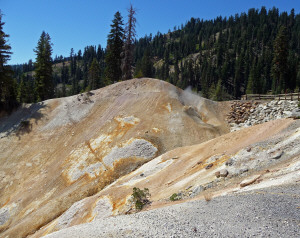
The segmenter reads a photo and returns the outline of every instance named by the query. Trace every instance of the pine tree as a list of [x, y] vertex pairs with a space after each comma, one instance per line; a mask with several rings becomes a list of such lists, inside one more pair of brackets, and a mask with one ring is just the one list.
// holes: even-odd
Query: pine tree
[[111, 84], [112, 82], [116, 81], [120, 81], [122, 76], [121, 65], [121, 54], [123, 46], [123, 41], [124, 33], [122, 16], [121, 16], [120, 12], [116, 12], [114, 16], [113, 23], [111, 24], [111, 28], [107, 41], [107, 53], [105, 59], [106, 66], [105, 69], [105, 85]]
[[10, 59], [10, 55], [12, 54], [11, 50], [11, 46], [7, 44], [8, 40], [6, 38], [10, 37], [9, 36], [3, 32], [3, 25], [5, 24], [2, 20], [2, 14], [0, 9], [0, 48], [0, 69], [2, 74], [5, 70], [5, 66], [9, 59]]
[[63, 64], [61, 70], [61, 74], [62, 90], [62, 95], [60, 96], [64, 97], [67, 96], [66, 84], [68, 80], [69, 76], [69, 68], [65, 66], [65, 62], [63, 60]]
[[286, 90], [286, 86], [285, 84], [287, 73], [288, 67], [287, 63], [288, 53], [287, 31], [285, 26], [281, 26], [281, 27], [278, 33], [274, 42], [274, 54], [272, 64], [272, 71], [271, 73], [273, 78], [273, 82], [272, 89], [273, 87], [273, 92], [278, 93], [282, 90]]
[[125, 38], [122, 55], [122, 57], [123, 55], [121, 69], [122, 67], [122, 79], [124, 80], [131, 79], [132, 77], [132, 73], [133, 53], [133, 48], [135, 40], [136, 34], [136, 29], [135, 31], [136, 23], [136, 16], [135, 18], [136, 12], [136, 8], [135, 10], [131, 4], [128, 10], [128, 21], [125, 28], [125, 32], [124, 36]]
[[101, 81], [100, 74], [101, 73], [99, 65], [96, 58], [94, 58], [91, 65], [89, 69], [89, 89], [92, 90], [97, 89], [101, 84], [100, 79]]
[[179, 64], [178, 61], [177, 55], [175, 58], [174, 73], [173, 84], [176, 85], [179, 80], [179, 76], [180, 72], [178, 64]]
[[151, 60], [150, 53], [150, 52], [149, 48], [147, 48], [144, 53], [141, 64], [141, 70], [143, 77], [147, 77], [151, 78], [153, 74], [152, 71], [153, 73], [153, 64]]
[[88, 66], [86, 62], [82, 62], [84, 63], [83, 68], [83, 80], [82, 91], [83, 91], [87, 88], [88, 84]]
[[219, 80], [216, 87], [215, 93], [215, 97], [214, 99], [218, 101], [224, 100], [223, 99], [223, 94], [224, 94], [221, 80]]
[[54, 90], [52, 74], [52, 60], [51, 56], [52, 52], [52, 48], [51, 39], [48, 33], [46, 33], [43, 31], [39, 40], [36, 49], [33, 51], [36, 53], [35, 72], [35, 88], [38, 102], [39, 101], [40, 101], [48, 99], [52, 97], [54, 93]]
[[19, 82], [18, 93], [17, 98], [18, 102], [22, 103], [26, 102], [26, 86], [24, 80], [25, 76], [23, 74], [23, 76], [20, 83]]
[[249, 94], [253, 94], [254, 92], [254, 86], [255, 74], [255, 70], [256, 69], [252, 68], [249, 75], [249, 80], [248, 78], [246, 93]]
[[74, 51], [72, 47], [71, 49], [70, 54], [70, 76], [73, 77], [75, 75], [76, 71], [77, 64], [76, 60], [77, 62], [77, 57], [75, 53], [74, 55]]
[[15, 83], [12, 77], [13, 76], [13, 72], [10, 66], [6, 65], [9, 59], [10, 59], [10, 55], [12, 54], [10, 45], [7, 44], [8, 40], [6, 39], [10, 36], [8, 34], [4, 33], [3, 29], [3, 25], [5, 24], [2, 20], [2, 14], [0, 9], [0, 111], [3, 110], [9, 111], [13, 109], [13, 108], [17, 106], [17, 102], [16, 98], [17, 90]]
[[296, 89], [297, 87], [299, 91], [300, 87], [300, 65], [299, 63], [298, 72], [296, 76]]
[[241, 89], [241, 82], [243, 81], [242, 76], [242, 56], [240, 56], [236, 61], [235, 67], [234, 84], [234, 97], [236, 98], [240, 98], [241, 94], [240, 87]]
[[80, 92], [79, 82], [81, 81], [83, 77], [82, 72], [82, 70], [78, 67], [77, 66], [74, 80], [74, 84], [72, 90], [73, 90], [73, 94], [76, 94]]

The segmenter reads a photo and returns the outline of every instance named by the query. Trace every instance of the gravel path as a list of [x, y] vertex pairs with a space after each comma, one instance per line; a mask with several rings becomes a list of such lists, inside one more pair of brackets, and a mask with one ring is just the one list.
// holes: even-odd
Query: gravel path
[[292, 186], [284, 186], [252, 191], [247, 193], [214, 198], [208, 202], [201, 200], [184, 203], [158, 209], [130, 215], [112, 217], [76, 226], [50, 234], [46, 238], [52, 238], [57, 237], [61, 238], [96, 237], [299, 237], [300, 233], [300, 183]]

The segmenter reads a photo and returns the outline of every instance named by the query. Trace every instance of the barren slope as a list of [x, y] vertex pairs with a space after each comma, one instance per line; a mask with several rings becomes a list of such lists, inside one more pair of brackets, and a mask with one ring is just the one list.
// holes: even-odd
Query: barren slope
[[[91, 96], [85, 94], [66, 98], [48, 100], [42, 103], [29, 105], [0, 120], [0, 237], [23, 237], [33, 233], [41, 227], [48, 224], [79, 200], [86, 198], [87, 203], [95, 203], [95, 198], [104, 196], [108, 190], [104, 190], [100, 195], [97, 192], [121, 176], [130, 172], [142, 164], [174, 148], [200, 143], [229, 132], [223, 116], [224, 106], [188, 93], [181, 90], [165, 82], [152, 79], [134, 79], [129, 81], [118, 83], [105, 88], [93, 91]], [[128, 189], [118, 193], [111, 202], [113, 207], [120, 208], [124, 197], [130, 191], [130, 185]], [[81, 213], [82, 218], [78, 223], [93, 219], [95, 215], [88, 213]], [[70, 225], [68, 221], [62, 221], [61, 228]], [[161, 166], [171, 162], [168, 158]], [[98, 194], [94, 197], [85, 198], [94, 194]], [[169, 188], [169, 193], [175, 189]], [[157, 199], [161, 196], [157, 193]]]
[[[36, 233], [33, 237], [37, 237], [78, 224], [100, 220], [113, 215], [125, 214], [131, 211], [133, 205], [130, 199], [133, 187], [146, 188], [150, 189], [152, 203], [148, 210], [172, 204], [169, 199], [173, 193], [180, 193], [191, 198], [203, 195], [202, 189], [209, 189], [215, 192], [215, 196], [232, 192], [242, 192], [252, 189], [261, 188], [288, 183], [300, 183], [300, 162], [299, 158], [300, 150], [300, 123], [291, 119], [284, 119], [270, 122], [227, 134], [203, 143], [196, 145], [178, 148], [164, 154], [145, 164], [133, 172], [122, 177], [106, 188], [94, 195], [76, 203], [62, 215]], [[228, 169], [229, 175], [225, 178], [216, 178], [215, 173], [222, 169]], [[254, 184], [247, 187], [239, 187], [244, 178], [252, 179]], [[282, 152], [280, 158], [274, 157], [278, 150]], [[50, 237], [61, 237], [58, 235], [68, 233], [58, 233]], [[206, 165], [211, 165], [211, 169], [206, 169]]]
[[298, 238], [300, 231], [299, 221], [300, 215], [297, 208], [300, 202], [300, 186], [290, 185], [288, 186], [280, 186], [262, 189], [241, 194], [232, 194], [227, 196], [215, 197], [209, 202], [199, 199], [156, 209], [128, 215], [122, 215], [95, 220], [92, 222], [70, 227], [50, 234], [44, 238], [97, 238], [142, 237], [146, 238], [185, 237], [281, 237]]

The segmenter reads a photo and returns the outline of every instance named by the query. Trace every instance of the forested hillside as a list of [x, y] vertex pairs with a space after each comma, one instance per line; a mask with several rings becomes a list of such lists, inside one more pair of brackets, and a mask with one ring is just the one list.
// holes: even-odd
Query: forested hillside
[[[168, 81], [182, 88], [190, 86], [204, 96], [215, 100], [236, 99], [240, 98], [243, 93], [277, 93], [293, 91], [299, 91], [300, 81], [300, 15], [293, 10], [289, 13], [280, 11], [276, 8], [268, 10], [263, 6], [261, 9], [251, 9], [246, 13], [237, 14], [228, 18], [220, 16], [213, 20], [203, 20], [192, 18], [184, 25], [177, 27], [165, 34], [158, 33], [154, 36], [150, 35], [136, 40], [133, 45], [133, 59], [131, 63], [132, 77], [153, 77]], [[111, 26], [111, 31], [108, 37], [108, 44], [106, 50], [100, 46], [88, 46], [76, 53], [71, 49], [69, 57], [57, 56], [53, 59], [52, 73], [54, 89], [52, 97], [59, 97], [71, 95], [105, 86], [123, 79], [122, 72], [118, 72], [118, 77], [113, 79], [111, 75], [122, 67], [121, 63], [125, 42], [122, 16], [117, 12]], [[16, 92], [19, 102], [32, 102], [37, 100], [34, 83], [36, 64], [30, 60], [27, 64], [13, 66], [15, 73], [14, 77], [18, 85]], [[118, 39], [113, 38], [119, 34]]]
[[285, 12], [279, 13], [279, 9], [274, 8], [268, 11], [264, 7], [260, 10], [251, 9], [246, 13], [225, 18], [219, 17], [210, 21], [205, 21], [193, 18], [179, 29], [175, 29], [164, 35], [159, 33], [152, 37], [141, 38], [136, 45], [136, 52], [137, 71], [141, 70], [142, 74], [146, 74], [145, 67], [146, 58], [155, 59], [153, 75], [163, 80], [167, 80], [176, 85], [183, 88], [190, 86], [202, 92], [205, 97], [215, 97], [219, 100], [227, 94], [234, 98], [238, 98], [245, 93], [265, 93], [271, 90], [275, 93], [293, 90], [299, 90], [300, 80], [299, 56], [300, 52], [300, 14], [295, 15], [293, 9], [290, 14]]

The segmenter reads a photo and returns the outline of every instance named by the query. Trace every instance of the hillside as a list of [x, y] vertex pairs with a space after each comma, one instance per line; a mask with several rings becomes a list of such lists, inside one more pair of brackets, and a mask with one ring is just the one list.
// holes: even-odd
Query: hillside
[[[104, 237], [109, 233], [112, 237], [131, 232], [139, 237], [148, 227], [143, 227], [147, 219], [155, 220], [154, 225], [159, 230], [151, 230], [151, 234], [162, 237], [172, 231], [170, 226], [161, 226], [156, 216], [163, 216], [163, 220], [169, 215], [176, 217], [191, 206], [188, 201], [193, 200], [198, 204], [193, 211], [198, 212], [202, 209], [212, 209], [208, 213], [214, 215], [214, 209], [203, 202], [203, 198], [211, 202], [222, 211], [222, 200], [233, 207], [234, 201], [243, 202], [238, 196], [249, 196], [259, 202], [258, 207], [265, 207], [263, 197], [253, 197], [248, 191], [261, 191], [276, 202], [281, 203], [281, 207], [290, 209], [288, 215], [284, 214], [282, 209], [272, 208], [277, 217], [264, 224], [270, 228], [264, 230], [266, 235], [276, 234], [280, 216], [286, 216], [292, 230], [289, 231], [290, 237], [296, 237], [299, 218], [289, 204], [297, 204], [300, 178], [299, 158], [300, 154], [300, 121], [289, 118], [291, 114], [288, 110], [294, 111], [297, 103], [287, 102], [262, 104], [252, 103], [257, 107], [248, 118], [254, 122], [261, 113], [260, 108], [266, 108], [264, 117], [269, 118], [253, 126], [228, 124], [226, 115], [231, 115], [232, 110], [241, 114], [249, 109], [237, 102], [214, 102], [156, 79], [144, 78], [121, 82], [88, 93], [26, 105], [9, 116], [0, 118], [0, 208], [0, 237], [39, 237], [49, 234], [49, 237]], [[148, 211], [137, 215], [131, 195], [134, 187], [141, 188], [148, 188], [151, 194], [151, 203], [144, 208]], [[255, 203], [248, 207], [239, 206], [240, 211], [233, 211], [248, 214], [250, 221], [256, 214]], [[222, 234], [220, 219], [208, 217], [207, 224], [220, 224], [210, 234]], [[175, 230], [186, 229], [190, 232], [195, 228], [187, 226], [179, 219]], [[132, 223], [136, 216], [143, 218], [128, 230], [125, 224]], [[254, 235], [252, 231], [260, 222], [256, 220], [250, 226], [248, 235]], [[280, 119], [268, 116], [267, 109], [273, 105], [274, 110], [269, 110], [271, 114], [278, 113]], [[246, 229], [249, 225], [238, 220], [240, 231]], [[183, 213], [194, 225], [193, 218], [195, 214]], [[289, 197], [283, 199], [279, 196], [281, 193]], [[285, 113], [281, 114], [281, 106], [285, 107]], [[277, 191], [276, 196], [271, 195], [273, 189]], [[117, 219], [113, 216], [128, 214]], [[218, 214], [226, 219], [227, 214]], [[238, 215], [231, 210], [232, 217]], [[77, 229], [81, 230], [87, 233], [78, 233]], [[230, 132], [232, 128], [240, 130]], [[171, 206], [182, 202], [180, 206]], [[104, 227], [102, 232], [98, 227]], [[254, 209], [253, 213], [246, 213]]]
[[226, 17], [220, 16], [214, 19], [206, 20], [199, 18], [192, 18], [184, 24], [171, 30], [166, 34], [158, 33], [152, 37], [152, 35], [143, 37], [137, 42], [135, 51], [136, 63], [136, 73], [148, 76], [152, 65], [152, 75], [160, 79], [165, 80], [179, 87], [184, 88], [190, 86], [201, 92], [204, 97], [218, 100], [239, 99], [244, 93], [265, 93], [269, 91], [276, 93], [299, 90], [300, 84], [299, 64], [300, 50], [299, 40], [300, 16], [292, 9], [290, 13], [282, 12], [277, 8], [267, 9], [262, 6], [260, 10], [252, 8], [245, 12]]
[[[37, 59], [21, 65], [9, 65], [12, 53], [16, 56], [25, 53], [11, 48], [0, 10], [0, 238], [9, 238], [144, 237], [300, 237], [300, 98], [298, 93], [300, 89], [300, 14], [293, 9], [287, 12], [274, 8], [251, 9], [234, 15], [207, 20], [192, 17], [189, 21], [164, 33], [152, 34], [136, 39], [137, 10], [130, 4], [127, 24], [118, 10], [114, 15], [105, 47], [90, 45], [76, 52], [71, 48], [69, 56], [53, 56], [61, 43], [69, 43], [69, 47], [79, 47], [77, 41], [68, 42], [67, 37], [60, 38], [58, 33], [68, 33], [57, 28], [56, 33], [43, 31], [34, 50]], [[80, 12], [80, 19], [90, 20], [85, 14], [93, 15], [93, 11]], [[14, 20], [9, 15], [8, 31]], [[77, 24], [64, 24], [69, 30]], [[48, 18], [45, 10], [42, 18]], [[78, 18], [68, 17], [72, 22]], [[11, 40], [22, 39], [14, 36]]]
[[[116, 229], [126, 236], [126, 231], [131, 232], [152, 230], [152, 227], [147, 225], [129, 228], [122, 222], [129, 222], [136, 216], [131, 216], [123, 218], [115, 218], [123, 220], [116, 224], [114, 220], [109, 220], [111, 216], [130, 213], [133, 205], [130, 197], [133, 187], [148, 188], [151, 193], [151, 205], [147, 208], [159, 212], [160, 208], [172, 205], [170, 198], [172, 194], [177, 193], [180, 199], [190, 199], [198, 201], [210, 195], [212, 200], [221, 195], [218, 201], [235, 199], [235, 197], [244, 194], [248, 191], [273, 187], [268, 190], [275, 190], [276, 186], [290, 184], [296, 186], [294, 191], [293, 204], [299, 203], [299, 172], [300, 135], [299, 130], [300, 122], [295, 123], [290, 120], [277, 120], [224, 135], [198, 145], [178, 148], [164, 154], [145, 164], [135, 171], [119, 179], [95, 195], [75, 203], [71, 208], [31, 237], [36, 237], [58, 230], [62, 232], [54, 233], [48, 237], [71, 237], [77, 228], [63, 229], [79, 224], [92, 222], [86, 231], [86, 237], [99, 226], [102, 226], [101, 221], [108, 226], [115, 225], [109, 229], [104, 228], [108, 234], [113, 234], [117, 236]], [[173, 234], [173, 229], [165, 230], [155, 222], [150, 222], [159, 227], [157, 237], [165, 237], [161, 234]], [[277, 220], [268, 225], [270, 229], [266, 234], [273, 233]], [[228, 175], [216, 177], [216, 172], [221, 172], [227, 170]], [[98, 230], [99, 234], [94, 233], [94, 237], [105, 237], [104, 232]], [[275, 158], [278, 151], [282, 151], [284, 155], [280, 159]], [[168, 213], [168, 209], [164, 208], [160, 216], [164, 217]], [[220, 234], [221, 230], [216, 226], [213, 234]], [[236, 212], [241, 214], [245, 212], [242, 206]], [[297, 227], [296, 221], [289, 221], [293, 227]], [[146, 214], [142, 215], [145, 220], [150, 219]], [[202, 204], [202, 211], [209, 205]], [[223, 219], [228, 219], [229, 214], [223, 215]], [[241, 229], [249, 227], [246, 222]], [[178, 224], [183, 222], [178, 216]], [[215, 222], [220, 223], [221, 221], [215, 218]], [[194, 214], [186, 215], [187, 219]], [[216, 206], [223, 207], [216, 202]], [[143, 220], [136, 223], [143, 224]], [[183, 224], [182, 229], [187, 229]], [[282, 201], [279, 195], [278, 201]], [[188, 206], [185, 202], [182, 206]], [[181, 217], [180, 213], [174, 213]], [[293, 237], [297, 233], [291, 233]], [[167, 224], [170, 222], [162, 220]], [[285, 214], [280, 213], [279, 217]], [[174, 209], [170, 206], [169, 210]], [[212, 214], [216, 213], [213, 209]], [[296, 209], [294, 206], [291, 210]], [[241, 235], [244, 233], [236, 233]]]
[[[220, 16], [214, 19], [206, 20], [198, 18], [192, 18], [180, 27], [176, 26], [165, 34], [159, 32], [136, 40], [134, 46], [132, 70], [134, 77], [154, 77], [169, 82], [178, 87], [184, 89], [190, 86], [196, 91], [200, 92], [203, 97], [219, 101], [221, 100], [240, 99], [242, 94], [251, 93], [283, 93], [293, 91], [299, 91], [300, 85], [300, 67], [299, 63], [300, 51], [300, 14], [292, 10], [288, 13], [276, 8], [268, 9], [264, 7], [260, 9], [250, 8], [248, 12], [238, 13], [233, 16], [225, 17]], [[105, 74], [107, 64], [106, 60], [107, 50], [100, 46], [88, 46], [76, 53], [71, 49], [69, 57], [57, 56], [53, 59], [53, 67], [54, 97], [59, 97], [71, 95], [105, 86], [121, 79], [115, 78], [108, 80]], [[18, 101], [27, 103], [38, 101], [34, 92], [35, 84], [31, 72], [35, 68], [31, 59], [28, 63], [13, 66], [18, 87], [15, 91], [19, 92]], [[99, 69], [96, 86], [89, 74], [93, 59], [97, 59]]]
[[23, 237], [33, 233], [41, 227], [48, 224], [69, 208], [76, 202], [95, 194], [112, 182], [143, 164], [166, 152], [178, 147], [196, 144], [212, 139], [229, 131], [225, 118], [226, 104], [218, 104], [177, 88], [172, 85], [162, 81], [144, 78], [126, 81], [87, 93], [65, 98], [53, 99], [35, 104], [28, 104], [19, 109], [9, 116], [0, 119], [0, 173], [1, 177], [0, 186], [0, 223], [1, 237]]

